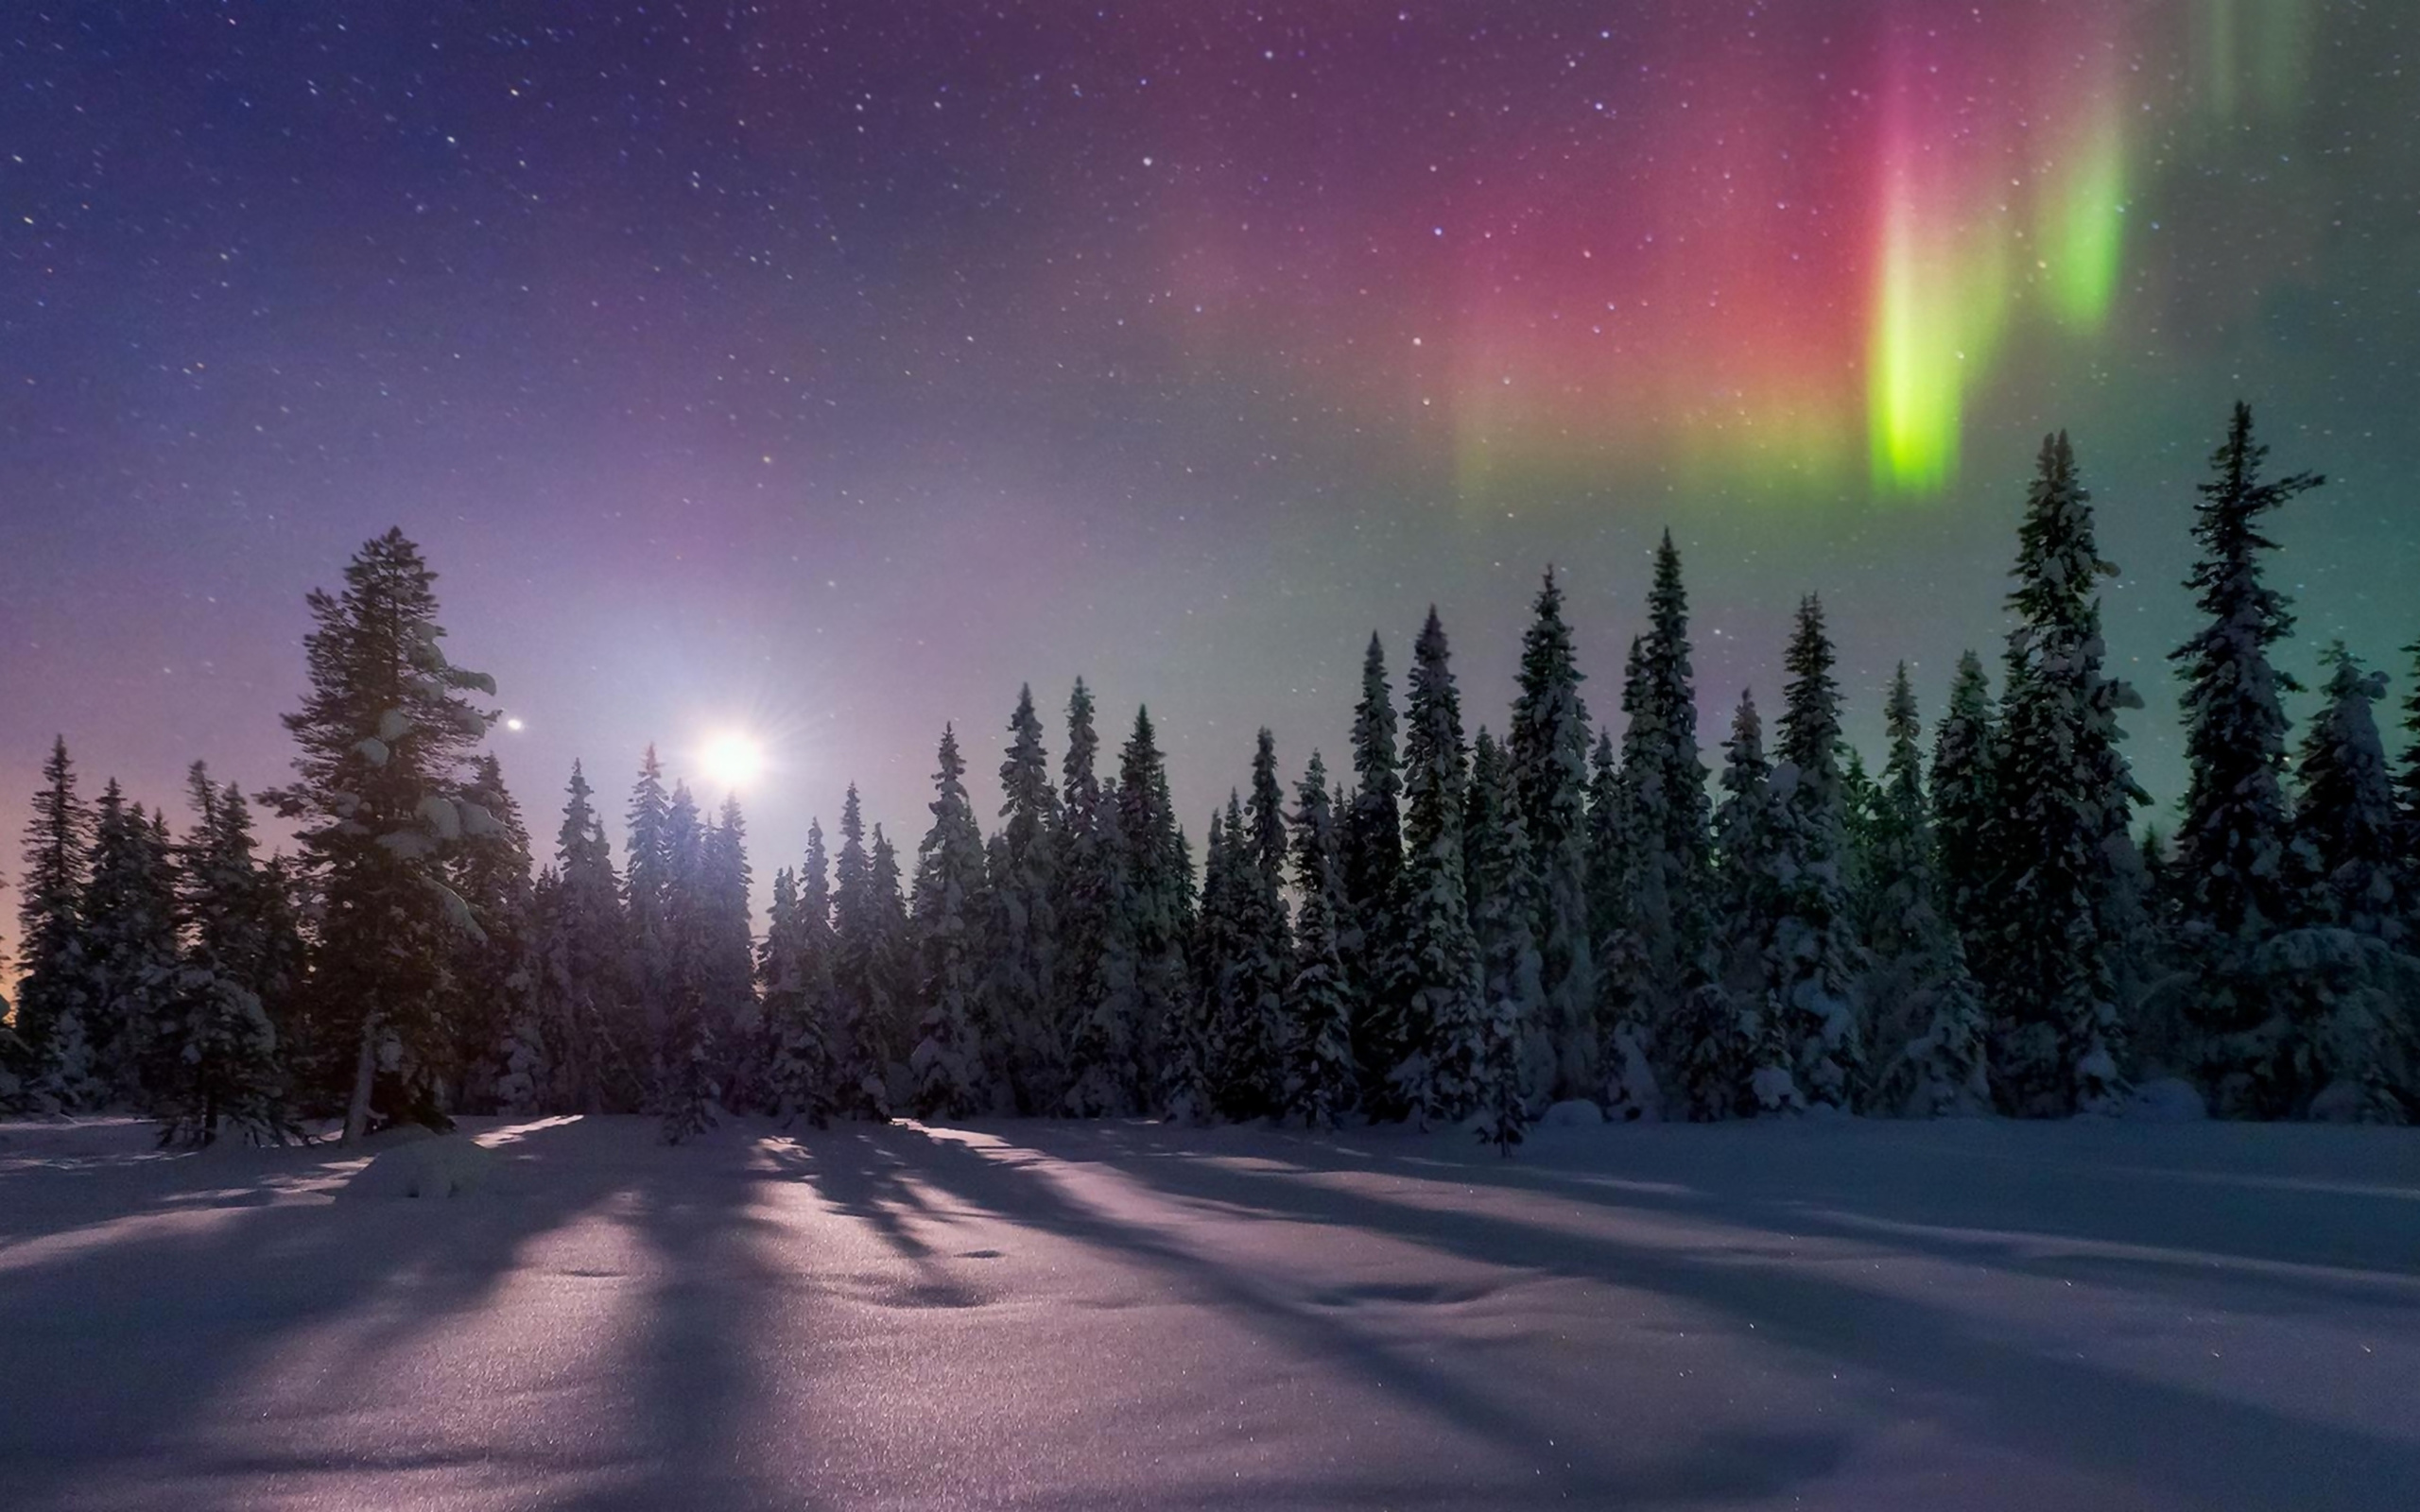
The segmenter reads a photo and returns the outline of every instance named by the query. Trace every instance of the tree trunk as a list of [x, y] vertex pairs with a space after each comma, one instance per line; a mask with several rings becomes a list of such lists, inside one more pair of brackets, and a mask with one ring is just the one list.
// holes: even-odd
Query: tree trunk
[[366, 1135], [375, 1067], [375, 1040], [379, 1025], [377, 1016], [373, 1014], [365, 1020], [357, 1054], [354, 1087], [348, 1108], [342, 1140], [347, 1145], [358, 1143]]

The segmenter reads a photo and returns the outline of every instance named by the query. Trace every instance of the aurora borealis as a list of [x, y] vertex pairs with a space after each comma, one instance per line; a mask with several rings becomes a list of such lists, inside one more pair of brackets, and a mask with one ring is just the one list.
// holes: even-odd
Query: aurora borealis
[[187, 760], [264, 785], [287, 761], [276, 717], [300, 690], [302, 601], [370, 534], [401, 524], [438, 566], [457, 660], [493, 672], [524, 730], [497, 735], [509, 778], [544, 832], [573, 756], [613, 795], [649, 739], [669, 753], [732, 727], [762, 732], [772, 769], [747, 803], [767, 873], [854, 778], [897, 834], [921, 829], [934, 737], [954, 719], [984, 780], [1021, 679], [1053, 711], [1081, 672], [1113, 727], [1149, 699], [1194, 823], [1242, 772], [1254, 726], [1272, 725], [1289, 773], [1318, 744], [1336, 764], [1362, 642], [1380, 628], [1396, 667], [1432, 598], [1453, 634], [1474, 722], [1498, 723], [1527, 596], [1548, 560], [1567, 574], [1595, 714], [1611, 718], [1654, 537], [1669, 524], [1687, 556], [1706, 708], [1773, 689], [1789, 606], [1820, 590], [1841, 635], [1853, 732], [1870, 737], [1891, 664], [1910, 658], [1929, 715], [1962, 645], [1993, 652], [2023, 473], [2043, 429], [2068, 426], [2103, 509], [2113, 653], [2145, 686], [2132, 749], [2155, 792], [2177, 788], [2166, 651], [2183, 636], [2190, 489], [2232, 399], [2252, 401], [2281, 464], [2331, 475], [2278, 529], [2305, 627], [2291, 665], [2338, 634], [2381, 664], [2420, 632], [2420, 404], [2410, 356], [2420, 337], [2420, 18], [2402, 6], [2290, 0], [1841, 4], [560, 5], [10, 7], [0, 40], [0, 794], [19, 802], [55, 730], [89, 773], [169, 801]]

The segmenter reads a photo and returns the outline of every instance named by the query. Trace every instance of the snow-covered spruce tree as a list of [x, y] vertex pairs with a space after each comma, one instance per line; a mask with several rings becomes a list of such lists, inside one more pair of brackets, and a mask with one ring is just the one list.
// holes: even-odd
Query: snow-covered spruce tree
[[2330, 670], [2323, 709], [2307, 732], [2297, 767], [2299, 799], [2295, 806], [2290, 876], [2306, 893], [2300, 911], [2319, 924], [2354, 930], [2403, 948], [2411, 942], [2410, 901], [2402, 896], [2394, 781], [2373, 708], [2385, 696], [2385, 675], [2367, 671], [2341, 642], [2330, 645], [2326, 659]]
[[2259, 1087], [2273, 1048], [2268, 1005], [2245, 974], [2252, 955], [2278, 930], [2292, 923], [2298, 899], [2287, 874], [2288, 810], [2283, 785], [2288, 724], [2279, 694], [2297, 690], [2295, 679], [2273, 667], [2267, 649], [2293, 627], [2287, 598], [2263, 581], [2262, 558], [2275, 544], [2261, 533], [2262, 517], [2322, 481], [2308, 472], [2272, 480], [2260, 476], [2268, 448], [2254, 441], [2250, 408], [2238, 402], [2204, 483], [2193, 533], [2203, 551], [2187, 581], [2208, 623], [2170, 655], [2187, 680], [2183, 705], [2190, 781], [2175, 841], [2182, 941], [2196, 978], [2184, 1005], [2193, 1061], [2220, 1110], [2245, 1113], [2297, 1100], [2310, 1089]]
[[[673, 867], [668, 832], [670, 797], [653, 744], [648, 745], [626, 811], [624, 885], [629, 961], [627, 973], [650, 1066], [660, 1043], [673, 993]], [[652, 1096], [653, 1078], [650, 1073], [648, 1096]]]
[[2116, 570], [2098, 557], [2090, 502], [2063, 432], [2045, 438], [2028, 497], [2010, 603], [2020, 622], [2011, 638], [1994, 783], [1998, 819], [1989, 833], [1994, 867], [1984, 949], [1974, 957], [1996, 1020], [1989, 1054], [1996, 1101], [2004, 1111], [2035, 1116], [2114, 1111], [2123, 1100], [2127, 1038], [2114, 957], [2126, 933], [2126, 868], [2136, 864], [2129, 833], [2131, 806], [2143, 799], [2118, 748], [2118, 711], [2140, 705], [2129, 687], [2106, 675], [2097, 581]]
[[2406, 921], [2411, 930], [2420, 936], [2420, 642], [2404, 648], [2412, 659], [2411, 690], [2403, 705], [2407, 744], [2395, 781], [2400, 857], [2400, 884], [2409, 905]]
[[786, 868], [777, 870], [771, 895], [767, 934], [758, 955], [758, 973], [772, 1055], [765, 1081], [768, 1111], [786, 1128], [802, 1119], [816, 1128], [825, 1127], [836, 1109], [836, 1070], [828, 1033], [833, 994], [828, 868], [820, 823], [811, 821], [803, 889], [798, 875]]
[[1715, 816], [1720, 917], [1726, 922], [1721, 996], [1706, 995], [1689, 1016], [1680, 1065], [1679, 1107], [1692, 1121], [1803, 1108], [1788, 1008], [1774, 990], [1773, 948], [1787, 902], [1781, 862], [1783, 796], [1773, 788], [1772, 765], [1764, 751], [1761, 722], [1751, 694], [1743, 692], [1734, 717], [1720, 784], [1725, 797]]
[[765, 1079], [773, 1053], [755, 988], [753, 922], [751, 898], [752, 872], [747, 858], [745, 819], [735, 795], [727, 795], [717, 816], [702, 839], [702, 876], [706, 936], [704, 947], [705, 1005], [709, 1033], [716, 1049], [715, 1068], [724, 1108], [742, 1112], [768, 1111]]
[[2259, 474], [2269, 448], [2253, 440], [2250, 408], [2238, 402], [2212, 463], [2213, 478], [2200, 485], [2194, 534], [2204, 552], [2186, 581], [2209, 623], [2169, 656], [2184, 671], [2187, 686], [2183, 703], [2190, 779], [2182, 822], [2172, 838], [2184, 881], [2185, 930], [2197, 944], [2219, 950], [2254, 941], [2291, 919], [2284, 859], [2289, 813], [2282, 783], [2288, 725], [2279, 694], [2299, 690], [2294, 679], [2272, 666], [2267, 649], [2293, 628], [2288, 599], [2262, 580], [2262, 556], [2275, 544], [2261, 533], [2261, 518], [2322, 481], [2309, 472], [2266, 481]]
[[965, 767], [951, 728], [946, 725], [939, 746], [933, 821], [920, 846], [913, 916], [922, 966], [920, 1039], [909, 1059], [917, 1111], [924, 1117], [963, 1118], [990, 1108], [990, 1090], [982, 1085], [983, 1057], [976, 1028], [977, 985], [983, 949], [985, 845], [963, 782]]
[[1224, 812], [1213, 810], [1206, 832], [1203, 884], [1188, 946], [1190, 1008], [1182, 1037], [1189, 1054], [1199, 1063], [1206, 1091], [1189, 1115], [1227, 1110], [1236, 1097], [1230, 1067], [1232, 1042], [1240, 1036], [1244, 1001], [1248, 992], [1246, 949], [1247, 881], [1241, 836], [1244, 828], [1240, 796], [1232, 790]]
[[1970, 649], [1962, 653], [1933, 747], [1929, 775], [1929, 794], [1943, 911], [1970, 952], [1992, 944], [1990, 889], [1997, 875], [1992, 830], [1996, 809], [1997, 736], [1988, 680], [1980, 659]]
[[189, 792], [198, 821], [178, 850], [177, 922], [185, 943], [181, 967], [146, 1036], [143, 1079], [164, 1144], [209, 1145], [225, 1134], [258, 1143], [284, 1143], [300, 1134], [285, 1097], [276, 1037], [263, 998], [281, 989], [273, 909], [256, 861], [249, 810], [238, 787], [215, 788], [202, 763], [196, 762], [189, 772]]
[[1528, 1026], [1543, 997], [1542, 964], [1535, 933], [1541, 889], [1511, 780], [1508, 755], [1482, 728], [1476, 740], [1464, 829], [1465, 865], [1474, 881], [1472, 924], [1481, 965], [1481, 1017], [1472, 1033], [1446, 1035], [1435, 1070], [1441, 1117], [1477, 1118], [1479, 1136], [1507, 1151], [1522, 1138], [1540, 1070], [1528, 1052]]
[[853, 782], [846, 791], [840, 822], [841, 846], [836, 864], [833, 905], [836, 1006], [834, 1051], [840, 1075], [840, 1101], [844, 1112], [881, 1121], [890, 1117], [884, 1030], [890, 1008], [887, 909], [869, 851], [858, 792]]
[[84, 1024], [89, 985], [81, 957], [81, 904], [93, 837], [93, 816], [77, 792], [73, 766], [62, 736], [55, 739], [25, 833], [18, 917], [18, 976], [14, 1022], [28, 1073], [26, 1096], [38, 1106], [72, 1108], [81, 1105], [94, 1078]]
[[1401, 981], [1399, 963], [1403, 948], [1401, 911], [1404, 865], [1397, 724], [1380, 638], [1374, 630], [1364, 657], [1361, 688], [1352, 729], [1354, 788], [1349, 805], [1340, 810], [1345, 909], [1339, 925], [1339, 942], [1346, 966], [1358, 1087], [1384, 1094], [1387, 1074], [1407, 1054], [1402, 1005], [1394, 993]]
[[439, 1081], [450, 1038], [442, 1018], [451, 943], [478, 926], [445, 877], [463, 830], [455, 797], [464, 763], [493, 718], [466, 696], [494, 693], [493, 679], [451, 666], [441, 651], [432, 571], [399, 530], [368, 542], [347, 567], [341, 593], [315, 591], [307, 600], [316, 627], [304, 642], [311, 692], [284, 721], [299, 746], [295, 782], [264, 797], [295, 829], [302, 867], [320, 900], [311, 991], [325, 1034], [354, 1043], [345, 1137], [357, 1140], [375, 1119], [447, 1125]]
[[456, 938], [448, 1017], [454, 1039], [451, 1106], [493, 1109], [503, 1105], [510, 1052], [518, 1042], [517, 1025], [535, 1024], [541, 968], [529, 836], [518, 804], [505, 785], [496, 755], [483, 752], [475, 762], [458, 802], [464, 820], [463, 841], [450, 868], [453, 886], [469, 906], [480, 933]]
[[1139, 1059], [1155, 1081], [1158, 1107], [1181, 1116], [1197, 1116], [1205, 1109], [1207, 1067], [1200, 1063], [1186, 1020], [1188, 972], [1184, 954], [1192, 877], [1173, 810], [1163, 757], [1147, 709], [1139, 709], [1130, 736], [1122, 750], [1115, 798], [1125, 848], [1135, 966], [1136, 1022]]
[[1876, 1112], [1916, 1117], [1987, 1113], [1991, 1103], [1983, 1056], [1986, 1029], [1980, 999], [1966, 966], [1961, 938], [1943, 912], [1930, 810], [1924, 783], [1921, 720], [1905, 662], [1895, 672], [1885, 709], [1889, 753], [1874, 803], [1858, 914], [1866, 966], [1859, 995], [1866, 1010], [1874, 1076], [1868, 1107]]
[[1062, 808], [1050, 773], [1030, 687], [1021, 687], [999, 774], [1004, 798], [999, 833], [994, 836], [978, 1023], [990, 1077], [1018, 1113], [1055, 1111], [1066, 1091], [1066, 1053], [1060, 1018], [1060, 945], [1057, 910], [1061, 890]]
[[1819, 600], [1811, 594], [1802, 601], [1784, 665], [1789, 674], [1772, 782], [1779, 908], [1770, 950], [1771, 988], [1784, 1014], [1797, 1091], [1811, 1104], [1851, 1108], [1862, 1093], [1865, 1060], [1853, 973], [1855, 943], [1844, 868], [1847, 854], [1838, 687], [1832, 674], [1834, 657]]
[[84, 1025], [97, 1095], [108, 1106], [147, 1109], [151, 1098], [143, 1074], [151, 1060], [148, 1038], [174, 1000], [180, 965], [175, 915], [175, 879], [164, 833], [138, 804], [128, 804], [117, 782], [109, 781], [96, 807], [94, 841], [79, 915], [81, 932], [78, 952], [86, 971]]
[[533, 983], [519, 1014], [508, 1021], [493, 1057], [496, 1070], [493, 1097], [497, 1113], [510, 1117], [525, 1117], [572, 1107], [572, 1099], [563, 1090], [570, 1077], [556, 1062], [566, 1037], [548, 1033], [545, 1022], [554, 1008], [547, 973], [562, 880], [552, 863], [543, 866], [531, 885]]
[[686, 783], [673, 787], [663, 826], [666, 995], [655, 1056], [653, 1103], [665, 1143], [676, 1144], [714, 1127], [721, 1111], [712, 1004], [717, 985], [714, 962], [717, 934], [708, 868], [706, 831]]
[[1264, 728], [1257, 733], [1250, 802], [1228, 837], [1235, 891], [1237, 977], [1219, 1036], [1220, 1111], [1239, 1120], [1282, 1112], [1290, 1026], [1284, 999], [1294, 955], [1284, 893], [1287, 835], [1271, 731]]
[[894, 1068], [902, 1081], [896, 1090], [913, 1091], [907, 1062], [921, 1036], [923, 974], [922, 954], [908, 903], [908, 895], [902, 887], [898, 852], [878, 822], [871, 830], [870, 860], [874, 916], [878, 923], [876, 970], [883, 1001], [889, 1005], [879, 1027], [888, 1068]]
[[1551, 1094], [1557, 1098], [1590, 1098], [1601, 1092], [1596, 1017], [1597, 990], [1587, 907], [1586, 799], [1589, 777], [1589, 725], [1568, 627], [1562, 617], [1563, 593], [1550, 568], [1534, 603], [1534, 618], [1526, 634], [1507, 747], [1516, 803], [1532, 855], [1541, 896], [1537, 940], [1542, 965], [1542, 997], [1537, 1012], [1556, 1057]]
[[[633, 925], [626, 912], [611, 850], [579, 762], [575, 761], [557, 838], [554, 885], [542, 909], [537, 1029], [508, 1057], [513, 1111], [634, 1112], [645, 1105], [652, 1057], [646, 1010], [633, 977]], [[648, 929], [662, 947], [661, 873], [642, 867], [642, 885], [631, 894], [653, 903]], [[632, 812], [648, 815], [655, 827], [652, 847], [660, 848], [662, 815], [639, 802]], [[657, 849], [634, 844], [631, 854], [651, 866], [660, 859]]]
[[1373, 1112], [1381, 1116], [1457, 1119], [1471, 1111], [1455, 1087], [1441, 1085], [1439, 1066], [1452, 1062], [1470, 1065], [1484, 1050], [1478, 1042], [1484, 1018], [1477, 938], [1470, 928], [1462, 844], [1467, 774], [1461, 713], [1447, 639], [1432, 605], [1415, 648], [1406, 734], [1405, 787], [1408, 855], [1403, 892], [1403, 946], [1398, 991], [1405, 1007], [1407, 1052], [1390, 1072], [1386, 1098], [1370, 1097]]
[[1060, 936], [1060, 1039], [1066, 1048], [1066, 1090], [1058, 1109], [1080, 1118], [1130, 1113], [1141, 1107], [1142, 1071], [1135, 1057], [1138, 1040], [1131, 894], [1125, 868], [1126, 846], [1115, 822], [1115, 798], [1105, 797], [1098, 773], [1098, 740], [1093, 697], [1080, 678], [1074, 685], [1066, 711], [1068, 740], [1062, 761], [1060, 871], [1056, 915]]
[[2243, 988], [2256, 995], [2269, 1022], [2272, 1064], [2253, 1067], [2252, 1085], [2273, 1089], [2275, 1101], [2250, 1110], [2264, 1114], [2405, 1124], [2420, 1116], [2420, 963], [2414, 956], [2396, 869], [2392, 777], [2371, 706], [2384, 695], [2384, 678], [2365, 671], [2340, 644], [2332, 647], [2325, 707], [2307, 733], [2298, 768], [2301, 783], [2289, 875], [2303, 891], [2304, 927], [2275, 932], [2252, 951], [2242, 971]]
[[1294, 920], [1292, 970], [1286, 995], [1288, 1029], [1282, 1112], [1311, 1129], [1334, 1129], [1354, 1106], [1357, 1073], [1351, 1035], [1351, 995], [1339, 940], [1339, 922], [1348, 909], [1339, 837], [1322, 757], [1314, 749], [1298, 786], [1291, 844], [1295, 884], [1301, 901]]

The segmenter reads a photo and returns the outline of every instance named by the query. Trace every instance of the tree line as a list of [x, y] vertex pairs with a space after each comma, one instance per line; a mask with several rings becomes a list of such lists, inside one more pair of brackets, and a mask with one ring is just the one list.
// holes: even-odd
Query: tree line
[[[1080, 679], [1066, 701], [1055, 770], [1031, 690], [1020, 690], [997, 768], [1005, 802], [987, 834], [954, 728], [940, 736], [929, 821], [909, 863], [847, 791], [833, 851], [818, 820], [755, 934], [744, 816], [735, 799], [710, 814], [647, 752], [629, 796], [618, 861], [579, 763], [544, 864], [483, 739], [494, 684], [443, 656], [432, 571], [399, 531], [366, 543], [337, 593], [314, 593], [293, 781], [251, 798], [194, 765], [184, 834], [109, 783], [88, 806], [59, 742], [26, 832], [18, 999], [0, 1040], [0, 1100], [20, 1110], [144, 1109], [170, 1142], [283, 1138], [341, 1114], [348, 1133], [458, 1113], [651, 1112], [678, 1141], [735, 1111], [795, 1121], [995, 1114], [1461, 1125], [1509, 1149], [1548, 1104], [1584, 1098], [1616, 1117], [1703, 1121], [1820, 1109], [1910, 1117], [2116, 1112], [2143, 1078], [2187, 1079], [2221, 1116], [2409, 1121], [2420, 1108], [2420, 738], [2391, 763], [2375, 714], [2385, 682], [2341, 645], [2296, 747], [2272, 648], [2292, 631], [2290, 605], [2266, 579], [2263, 519], [2321, 480], [2272, 475], [2240, 404], [2199, 490], [2191, 587], [2206, 626], [2179, 649], [2190, 785], [2172, 833], [2141, 832], [2118, 720], [2141, 700], [2106, 667], [2092, 504], [2065, 434], [2046, 438], [2025, 499], [1998, 689], [1970, 650], [1928, 740], [1903, 662], [1889, 690], [1880, 771], [1846, 745], [1823, 604], [1800, 603], [1772, 733], [1743, 693], [1711, 774], [1701, 737], [1682, 561], [1667, 533], [1619, 688], [1620, 725], [1592, 723], [1555, 574], [1539, 588], [1503, 730], [1467, 730], [1445, 629], [1432, 608], [1414, 643], [1401, 704], [1374, 634], [1342, 772], [1313, 751], [1289, 789], [1265, 729], [1242, 784], [1209, 816], [1198, 868], [1147, 709], [1110, 753]], [[294, 826], [292, 856], [258, 856], [251, 801]]]

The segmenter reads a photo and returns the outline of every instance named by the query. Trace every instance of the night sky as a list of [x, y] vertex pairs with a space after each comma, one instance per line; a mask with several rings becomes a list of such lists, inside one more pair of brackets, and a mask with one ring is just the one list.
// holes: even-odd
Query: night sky
[[0, 767], [11, 834], [55, 730], [83, 769], [173, 806], [190, 759], [257, 787], [285, 777], [308, 588], [332, 584], [361, 540], [399, 523], [436, 565], [455, 660], [493, 673], [521, 730], [495, 744], [543, 841], [576, 754], [616, 812], [646, 741], [681, 773], [715, 730], [760, 731], [777, 767], [744, 799], [760, 881], [860, 782], [870, 812], [912, 850], [942, 722], [957, 720], [985, 807], [1018, 681], [1030, 679], [1052, 725], [1079, 672], [1098, 690], [1107, 739], [1150, 702], [1189, 830], [1246, 772], [1255, 726], [1272, 725], [1289, 779], [1315, 743], [1340, 767], [1363, 642], [1377, 627], [1397, 674], [1431, 599], [1453, 635], [1470, 723], [1501, 727], [1527, 605], [1546, 562], [1565, 572], [1594, 713], [1611, 718], [1657, 534], [1668, 524], [1686, 557], [1709, 729], [1745, 684], [1776, 698], [1779, 647], [1798, 594], [1824, 593], [1841, 642], [1852, 731], [1872, 746], [1892, 662], [1912, 659], [1929, 718], [1962, 645], [1996, 656], [2021, 491], [2039, 434], [2066, 425], [2101, 505], [2113, 658], [2145, 685], [2130, 749], [2164, 799], [2181, 789], [2165, 652], [2187, 634], [2190, 494], [2232, 399], [2250, 399], [2280, 465], [2331, 475], [2276, 525], [2304, 624], [2292, 665], [2337, 634], [2381, 661], [2420, 632], [2420, 7], [2262, 0], [1709, 3], [872, 4], [147, 4], [16, 0], [0, 10]]

